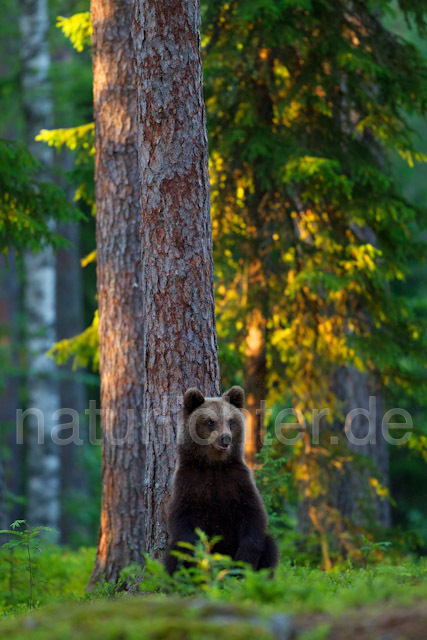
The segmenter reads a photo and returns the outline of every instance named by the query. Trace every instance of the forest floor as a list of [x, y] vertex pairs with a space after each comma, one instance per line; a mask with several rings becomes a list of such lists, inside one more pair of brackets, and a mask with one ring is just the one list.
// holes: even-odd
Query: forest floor
[[307, 614], [303, 616], [289, 617], [278, 608], [275, 614], [265, 612], [253, 606], [209, 602], [194, 598], [188, 599], [128, 596], [112, 602], [104, 599], [95, 602], [83, 604], [70, 603], [46, 607], [39, 610], [9, 618], [0, 623], [0, 636], [9, 640], [111, 640], [255, 640], [348, 640], [354, 638], [358, 640], [425, 640], [427, 636], [427, 608], [425, 600], [398, 608], [380, 602], [375, 609], [359, 608], [345, 612], [338, 618], [325, 614]]
[[349, 610], [338, 619], [328, 614], [317, 614], [301, 616], [295, 620], [296, 627], [302, 637], [310, 638], [309, 631], [317, 631], [316, 640], [348, 640], [354, 638], [358, 640], [427, 640], [427, 602], [424, 598], [422, 601], [404, 606], [396, 607], [391, 604], [381, 603], [373, 608], [359, 607], [354, 610]]
[[92, 595], [85, 594], [85, 589], [93, 564], [95, 549], [69, 550], [53, 546], [39, 554], [33, 568], [33, 602], [29, 603], [29, 577], [24, 555], [20, 551], [0, 550], [0, 638], [11, 640], [217, 640], [292, 640], [427, 640], [427, 561], [423, 559], [407, 559], [399, 563], [385, 562], [365, 568], [338, 567], [329, 573], [310, 567], [294, 567], [287, 561], [282, 563], [273, 579], [267, 574], [247, 573], [243, 579], [224, 579], [213, 571], [213, 562], [205, 574], [185, 575], [173, 583], [156, 563], [147, 566], [140, 592], [135, 595], [115, 591], [108, 585], [103, 585]]

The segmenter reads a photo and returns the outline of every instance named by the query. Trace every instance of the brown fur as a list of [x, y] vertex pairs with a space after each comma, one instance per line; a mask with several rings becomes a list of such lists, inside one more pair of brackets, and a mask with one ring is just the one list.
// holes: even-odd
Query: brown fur
[[[234, 386], [220, 398], [204, 398], [198, 389], [189, 389], [184, 398], [184, 420], [178, 442], [178, 465], [174, 476], [172, 494], [168, 509], [168, 528], [170, 543], [164, 564], [171, 575], [177, 568], [177, 558], [168, 552], [177, 548], [177, 541], [196, 543], [195, 529], [200, 528], [210, 537], [218, 535], [222, 537], [215, 547], [215, 551], [228, 555], [237, 561], [249, 562], [255, 569], [276, 567], [278, 560], [278, 551], [275, 542], [267, 533], [267, 515], [260, 495], [255, 485], [251, 471], [244, 461], [245, 426], [243, 413], [244, 393], [240, 387]], [[224, 447], [230, 439], [231, 443], [227, 449], [220, 449], [222, 441]]]

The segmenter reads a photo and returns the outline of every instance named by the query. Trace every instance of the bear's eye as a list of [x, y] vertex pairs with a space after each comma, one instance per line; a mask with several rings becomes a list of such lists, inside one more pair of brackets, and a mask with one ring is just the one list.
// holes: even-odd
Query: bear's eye
[[234, 421], [232, 419], [228, 421], [228, 425], [231, 430], [235, 425]]
[[208, 428], [212, 430], [215, 428], [215, 422], [211, 419], [209, 419], [207, 423]]

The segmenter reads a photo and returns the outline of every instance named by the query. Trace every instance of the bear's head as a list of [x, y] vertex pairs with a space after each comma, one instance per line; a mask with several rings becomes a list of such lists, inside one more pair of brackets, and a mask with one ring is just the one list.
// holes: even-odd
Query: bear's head
[[245, 422], [242, 410], [244, 405], [244, 390], [238, 386], [234, 386], [218, 398], [205, 398], [199, 389], [193, 388], [186, 392], [184, 398], [184, 419], [180, 434], [178, 451], [180, 459], [196, 463], [207, 464], [218, 464], [243, 459], [245, 435]]

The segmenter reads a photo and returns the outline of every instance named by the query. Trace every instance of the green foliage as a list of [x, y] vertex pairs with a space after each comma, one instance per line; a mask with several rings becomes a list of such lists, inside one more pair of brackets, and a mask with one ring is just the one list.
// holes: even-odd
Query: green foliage
[[267, 619], [249, 606], [231, 606], [220, 603], [211, 603], [173, 598], [169, 599], [129, 597], [115, 601], [102, 600], [82, 605], [69, 605], [52, 608], [32, 614], [30, 621], [22, 617], [1, 623], [0, 633], [11, 640], [74, 640], [78, 638], [82, 640], [174, 640], [251, 640], [255, 637], [261, 640], [271, 640], [275, 637]]
[[370, 540], [362, 533], [363, 545], [361, 548], [363, 554], [362, 558], [363, 562], [363, 567], [366, 568], [368, 563], [369, 557], [374, 550], [378, 549], [382, 551], [387, 551], [389, 546], [390, 547], [392, 543], [390, 541], [374, 542]]
[[[347, 2], [248, 0], [233, 2], [218, 0], [203, 4], [203, 37], [207, 111], [211, 158], [211, 183], [218, 332], [223, 354], [234, 359], [221, 368], [226, 375], [245, 377], [246, 346], [251, 328], [248, 319], [257, 311], [266, 354], [268, 399], [271, 406], [288, 401], [310, 422], [312, 408], [330, 407], [329, 425], [322, 424], [321, 446], [310, 446], [308, 439], [288, 452], [288, 467], [293, 473], [301, 497], [317, 505], [312, 517], [327, 554], [328, 534], [334, 528], [342, 538], [343, 519], [331, 500], [337, 479], [350, 467], [366, 473], [361, 460], [345, 451], [342, 440], [334, 448], [327, 442], [328, 429], [341, 425], [343, 408], [337, 392], [336, 373], [350, 366], [381, 382], [390, 402], [399, 397], [399, 405], [408, 407], [426, 395], [427, 326], [404, 284], [414, 264], [425, 259], [426, 247], [422, 234], [427, 210], [405, 196], [393, 175], [394, 158], [404, 158], [410, 164], [425, 161], [425, 152], [419, 149], [409, 119], [424, 115], [427, 95], [427, 66], [421, 51], [409, 40], [385, 28], [384, 21], [394, 5], [385, 0], [378, 5], [357, 5], [349, 11]], [[411, 1], [404, 7], [419, 23], [424, 12]], [[372, 485], [383, 491], [377, 470], [369, 469]]]
[[[121, 576], [129, 584], [139, 583], [138, 598], [118, 592], [117, 585], [102, 584], [91, 594], [84, 593], [93, 563], [95, 550], [81, 549], [78, 553], [48, 545], [40, 556], [35, 598], [35, 607], [51, 603], [56, 605], [31, 613], [31, 619], [13, 615], [28, 609], [27, 569], [23, 575], [18, 570], [12, 580], [14, 591], [11, 596], [9, 564], [12, 550], [17, 557], [13, 560], [16, 570], [19, 562], [26, 563], [21, 547], [0, 550], [0, 601], [3, 614], [10, 618], [0, 623], [0, 635], [11, 640], [30, 639], [38, 640], [82, 638], [130, 638], [219, 638], [235, 638], [271, 637], [269, 622], [276, 614], [290, 614], [302, 622], [315, 613], [315, 620], [332, 626], [354, 615], [371, 615], [373, 610], [382, 613], [388, 607], [409, 609], [427, 597], [427, 564], [422, 561], [414, 562], [407, 560], [397, 565], [383, 563], [366, 569], [347, 566], [337, 567], [329, 573], [303, 566], [293, 566], [284, 558], [272, 579], [268, 571], [254, 572], [248, 567], [239, 567], [239, 578], [233, 575], [234, 567], [226, 557], [215, 554], [212, 548], [213, 542], [201, 534], [199, 542], [190, 549], [194, 556], [188, 556], [187, 547], [183, 547], [182, 558], [189, 564], [170, 578], [160, 563], [148, 558], [145, 570], [131, 566]], [[66, 600], [81, 600], [78, 604]]]
[[[82, 548], [77, 551], [73, 551], [50, 544], [44, 540], [42, 547], [37, 540], [37, 535], [28, 541], [32, 564], [33, 581], [31, 602], [29, 602], [29, 565], [27, 543], [24, 538], [35, 532], [39, 533], [44, 529], [37, 529], [22, 531], [23, 537], [16, 537], [17, 530], [7, 534], [11, 539], [0, 548], [0, 616], [9, 615], [28, 608], [38, 607], [57, 600], [66, 598], [71, 599], [82, 598], [90, 576], [95, 556], [95, 550], [91, 548]], [[37, 555], [37, 561], [34, 562], [34, 551]], [[34, 544], [38, 549], [33, 548]]]
[[27, 560], [23, 563], [19, 563], [19, 570], [28, 574], [28, 586], [29, 590], [28, 603], [30, 610], [34, 605], [34, 590], [36, 583], [36, 573], [37, 565], [34, 560], [34, 554], [42, 552], [41, 545], [40, 535], [45, 532], [54, 533], [58, 533], [50, 527], [40, 526], [34, 528], [30, 527], [26, 521], [22, 520], [16, 520], [11, 524], [9, 529], [5, 530], [0, 530], [0, 534], [6, 534], [12, 539], [2, 545], [3, 549], [11, 550], [12, 555], [9, 561], [9, 580], [12, 598], [14, 595], [14, 576], [16, 569], [14, 562], [13, 553], [15, 549], [23, 549]]
[[76, 166], [72, 175], [73, 180], [79, 184], [75, 196], [76, 201], [80, 200], [91, 206], [93, 215], [95, 212], [95, 198], [93, 180], [93, 160], [95, 152], [94, 145], [94, 123], [87, 124], [65, 129], [42, 130], [36, 138], [37, 141], [43, 142], [59, 151], [65, 148], [75, 153], [75, 158]]
[[51, 146], [55, 147], [58, 151], [65, 147], [77, 154], [76, 158], [78, 163], [82, 163], [87, 161], [88, 156], [93, 156], [95, 152], [94, 149], [94, 123], [88, 124], [66, 129], [42, 130], [36, 138], [37, 141], [44, 142]]
[[192, 595], [204, 592], [213, 596], [223, 589], [225, 580], [237, 575], [241, 576], [245, 567], [244, 563], [236, 562], [227, 556], [214, 552], [214, 547], [220, 538], [216, 537], [209, 539], [203, 531], [195, 529], [199, 538], [196, 544], [182, 542], [178, 543], [180, 550], [172, 552], [179, 560], [178, 569], [171, 578], [162, 564], [146, 555], [146, 562], [143, 580], [140, 585], [140, 589], [145, 592], [155, 592], [178, 593], [182, 595]]
[[99, 345], [98, 322], [98, 312], [96, 311], [92, 325], [88, 327], [85, 331], [78, 335], [69, 339], [65, 339], [55, 344], [48, 353], [60, 364], [65, 364], [71, 358], [73, 358], [73, 368], [91, 366], [94, 371], [99, 370]]
[[40, 166], [24, 145], [6, 140], [0, 140], [0, 252], [4, 252], [12, 245], [18, 252], [26, 248], [36, 251], [46, 244], [64, 245], [63, 239], [57, 234], [52, 231], [51, 220], [67, 220], [80, 217], [80, 212], [68, 202], [65, 193], [55, 184], [37, 181], [36, 176]]
[[[294, 614], [329, 612], [333, 603], [334, 612], [343, 613], [352, 606], [360, 606], [366, 603], [373, 604], [393, 597], [398, 602], [409, 601], [427, 591], [427, 567], [425, 562], [414, 562], [408, 561], [396, 566], [384, 563], [369, 568], [337, 567], [328, 573], [312, 568], [300, 566], [293, 566], [284, 558], [272, 578], [269, 571], [254, 572], [249, 566], [239, 570], [239, 577], [234, 577], [228, 573], [221, 576], [221, 580], [213, 579], [210, 573], [208, 579], [200, 579], [201, 572], [206, 572], [208, 565], [214, 567], [216, 562], [211, 554], [203, 557], [204, 568], [200, 566], [199, 573], [193, 573], [190, 568], [185, 568], [170, 578], [160, 563], [150, 559], [143, 580], [139, 586], [141, 592], [161, 591], [168, 594], [192, 595], [235, 603], [256, 603], [260, 605], [277, 605], [284, 611]], [[214, 575], [219, 576], [223, 570], [217, 566], [220, 572]], [[224, 556], [221, 561], [226, 562]]]
[[[292, 392], [293, 405], [305, 411], [313, 406], [331, 406], [330, 377], [337, 366], [352, 364], [389, 380], [408, 381], [408, 371], [402, 372], [407, 356], [422, 361], [426, 352], [424, 324], [412, 312], [407, 300], [394, 298], [387, 283], [406, 277], [411, 261], [425, 255], [425, 246], [419, 240], [425, 212], [403, 198], [393, 184], [389, 161], [390, 153], [399, 153], [411, 162], [425, 159], [415, 147], [406, 113], [422, 113], [427, 93], [427, 69], [416, 47], [386, 31], [380, 21], [363, 9], [350, 16], [344, 2], [302, 4], [289, 0], [281, 2], [224, 2], [217, 0], [204, 7], [206, 96], [212, 160], [212, 193], [218, 288], [218, 310], [229, 308], [227, 315], [219, 315], [220, 335], [234, 340], [243, 314], [255, 306], [264, 314], [268, 332], [269, 387]], [[257, 270], [246, 297], [241, 295], [252, 266]], [[328, 23], [328, 39], [324, 37], [323, 25]], [[244, 327], [236, 339], [245, 340]], [[418, 384], [425, 382], [425, 374], [418, 378]], [[390, 2], [381, 3], [385, 12]]]
[[61, 29], [66, 37], [69, 38], [74, 47], [78, 52], [82, 52], [86, 46], [91, 44], [92, 40], [92, 26], [89, 12], [80, 12], [68, 18], [59, 16], [57, 20], [57, 27]]
[[269, 517], [269, 528], [275, 537], [280, 538], [283, 536], [286, 529], [290, 529], [295, 523], [289, 510], [289, 498], [291, 487], [291, 475], [286, 469], [286, 461], [284, 447], [279, 447], [280, 443], [269, 438], [265, 443], [261, 450], [257, 455], [257, 466], [255, 472], [255, 477], [257, 485], [262, 495]]

